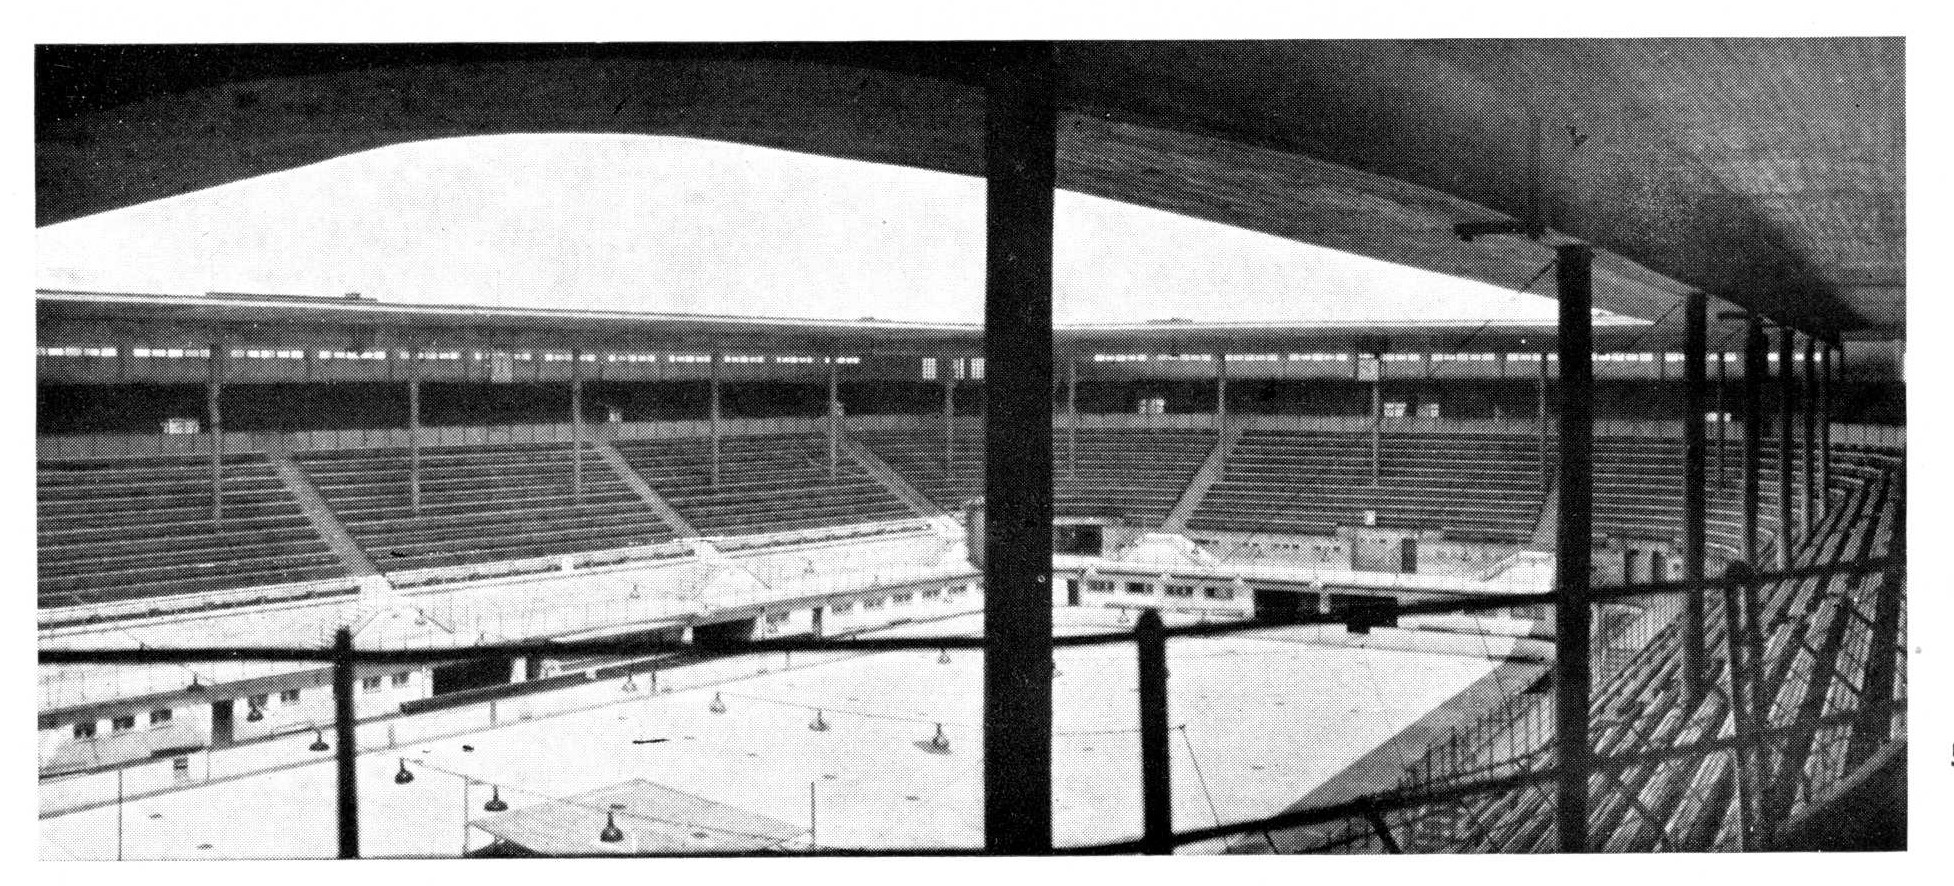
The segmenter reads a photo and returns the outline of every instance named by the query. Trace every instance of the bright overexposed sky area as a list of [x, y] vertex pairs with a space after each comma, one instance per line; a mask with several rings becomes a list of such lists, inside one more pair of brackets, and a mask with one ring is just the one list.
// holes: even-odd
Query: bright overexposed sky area
[[[213, 291], [330, 296], [356, 292], [387, 302], [846, 319], [981, 322], [983, 286], [983, 186], [978, 178], [697, 139], [611, 135], [508, 135], [437, 140], [393, 146], [42, 228], [37, 233], [37, 284], [43, 288], [177, 294]], [[1062, 191], [1056, 201], [1056, 320], [1060, 323], [1132, 322], [1176, 318], [1200, 322], [1299, 323], [1412, 319], [1554, 321], [1552, 300], [1153, 209]]]

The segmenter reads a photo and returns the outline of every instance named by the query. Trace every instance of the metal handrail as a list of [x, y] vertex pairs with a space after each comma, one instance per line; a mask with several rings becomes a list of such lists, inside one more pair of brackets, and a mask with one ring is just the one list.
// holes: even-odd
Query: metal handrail
[[[333, 672], [341, 857], [359, 858], [354, 762], [358, 753], [352, 704], [355, 667], [361, 664], [429, 663], [524, 655], [616, 655], [697, 649], [671, 641], [520, 642], [445, 649], [359, 650], [350, 630], [341, 628], [331, 648], [211, 647], [164, 649], [42, 649], [37, 653], [41, 664], [160, 664], [222, 659], [330, 662]], [[1146, 833], [1136, 840], [1052, 849], [1055, 854], [1171, 853], [1175, 847], [1258, 832], [1361, 818], [1376, 827], [1391, 812], [1551, 782], [1560, 768], [1549, 766], [1496, 777], [1441, 786], [1426, 784], [1411, 792], [1394, 790], [1248, 821], [1172, 833], [1168, 815], [1148, 815]], [[1158, 612], [1147, 612], [1132, 631], [1052, 638], [1055, 646], [1092, 646], [1136, 642], [1142, 661], [1141, 713], [1142, 739], [1164, 745], [1143, 754], [1143, 802], [1149, 810], [1170, 809], [1167, 753], [1165, 644], [1171, 638], [1227, 636], [1272, 627], [1254, 622], [1163, 627]], [[1613, 772], [1671, 759], [1740, 749], [1795, 734], [1855, 722], [1884, 710], [1905, 711], [1905, 698], [1875, 702], [1813, 720], [1661, 749], [1589, 758], [1590, 772]], [[1761, 583], [1824, 575], [1905, 572], [1904, 556], [1898, 554], [1841, 563], [1695, 581], [1662, 582], [1595, 590], [1592, 602], [1646, 594], [1708, 592], [1739, 583]], [[1339, 624], [1368, 628], [1382, 615], [1433, 614], [1488, 610], [1553, 600], [1553, 593], [1433, 601], [1299, 617], [1290, 624]], [[935, 648], [982, 649], [985, 637], [949, 637], [762, 640], [740, 645], [743, 652], [796, 651], [892, 651]], [[834, 855], [978, 855], [978, 850], [905, 850], [895, 851], [814, 851]], [[732, 856], [769, 853], [695, 853]]]

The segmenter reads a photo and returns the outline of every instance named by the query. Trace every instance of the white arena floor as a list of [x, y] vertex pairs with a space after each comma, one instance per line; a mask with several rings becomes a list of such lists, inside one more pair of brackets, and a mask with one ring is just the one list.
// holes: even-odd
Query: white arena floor
[[[853, 848], [978, 847], [981, 843], [981, 656], [975, 652], [916, 651], [770, 662], [778, 656], [666, 682], [682, 684], [669, 693], [624, 692], [610, 683], [568, 691], [593, 694], [579, 709], [523, 720], [504, 714], [501, 726], [385, 748], [384, 734], [363, 729], [358, 779], [361, 839], [366, 856], [452, 856], [490, 841], [468, 822], [482, 817], [493, 784], [513, 810], [638, 778], [812, 830], [818, 846]], [[1175, 641], [1169, 649], [1175, 827], [1181, 829], [1274, 814], [1492, 670], [1495, 662], [1477, 657], [1305, 644], [1298, 633], [1273, 629], [1224, 639]], [[336, 850], [333, 765], [321, 754], [317, 762], [41, 819], [41, 857], [48, 859], [330, 858]], [[1055, 789], [1057, 840], [1062, 845], [1132, 838], [1140, 826], [1133, 648], [1118, 645], [1059, 650], [1056, 689]], [[1059, 609], [1061, 632], [1117, 627], [1111, 610]], [[975, 615], [897, 629], [918, 636], [972, 631], [982, 620]], [[949, 740], [949, 753], [932, 753], [926, 745], [940, 722]], [[401, 760], [415, 777], [409, 785], [393, 781]], [[809, 730], [817, 708], [831, 729]], [[810, 845], [806, 835], [782, 847], [790, 852]], [[592, 832], [590, 849], [608, 850]], [[710, 710], [716, 694], [726, 711]]]

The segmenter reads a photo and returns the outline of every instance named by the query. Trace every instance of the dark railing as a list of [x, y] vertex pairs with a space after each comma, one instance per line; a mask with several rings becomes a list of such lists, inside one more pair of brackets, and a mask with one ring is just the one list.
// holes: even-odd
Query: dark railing
[[[1166, 646], [1168, 640], [1219, 637], [1277, 627], [1267, 622], [1206, 623], [1166, 628], [1155, 610], [1146, 611], [1133, 630], [1053, 637], [1054, 647], [1078, 647], [1135, 643], [1138, 652], [1143, 833], [1140, 839], [1054, 848], [1056, 854], [1168, 854], [1178, 847], [1207, 841], [1348, 821], [1353, 829], [1310, 848], [1321, 852], [1367, 840], [1388, 853], [1402, 849], [1391, 825], [1416, 825], [1421, 809], [1489, 793], [1514, 791], [1554, 783], [1559, 768], [1534, 762], [1553, 756], [1530, 750], [1502, 763], [1406, 781], [1411, 785], [1257, 819], [1173, 833], [1170, 821]], [[360, 857], [354, 765], [357, 754], [353, 705], [355, 670], [360, 665], [438, 664], [529, 656], [638, 656], [668, 652], [698, 652], [696, 645], [653, 639], [514, 642], [461, 648], [356, 649], [349, 629], [340, 628], [331, 648], [237, 647], [42, 649], [37, 654], [42, 665], [85, 664], [112, 665], [179, 664], [225, 660], [328, 663], [333, 671], [340, 857]], [[1667, 747], [1590, 757], [1590, 773], [1604, 775], [1668, 760], [1759, 748], [1770, 743], [1904, 713], [1905, 699], [1876, 699], [1851, 709], [1770, 728], [1751, 728], [1734, 735]], [[1592, 589], [1591, 605], [1639, 597], [1724, 592], [1776, 582], [1883, 572], [1893, 581], [1904, 581], [1904, 554], [1697, 581], [1668, 581]], [[1336, 625], [1363, 630], [1405, 616], [1478, 613], [1556, 602], [1553, 592], [1469, 597], [1411, 603], [1385, 603], [1344, 612], [1295, 614], [1279, 626]], [[866, 652], [938, 649], [982, 649], [982, 636], [816, 639], [786, 638], [751, 641], [728, 648], [743, 653], [819, 651]], [[850, 850], [814, 848], [804, 855], [979, 855], [975, 849]], [[761, 852], [676, 853], [708, 856], [774, 854]]]

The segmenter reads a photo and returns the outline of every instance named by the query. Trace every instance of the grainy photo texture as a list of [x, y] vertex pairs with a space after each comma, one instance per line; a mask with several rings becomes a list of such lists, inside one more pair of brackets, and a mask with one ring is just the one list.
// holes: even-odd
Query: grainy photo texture
[[39, 856], [51, 860], [738, 855], [1732, 852], [1906, 848], [1905, 42], [1898, 38], [736, 44], [40, 45], [35, 58]]

